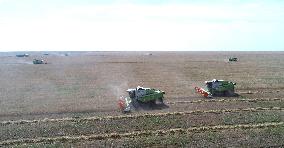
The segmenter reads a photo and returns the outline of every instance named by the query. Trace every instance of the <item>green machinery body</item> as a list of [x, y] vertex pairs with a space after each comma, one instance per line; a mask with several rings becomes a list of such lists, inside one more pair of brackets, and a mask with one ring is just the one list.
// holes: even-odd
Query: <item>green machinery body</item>
[[157, 101], [155, 100], [159, 100], [162, 101], [163, 97], [163, 96], [165, 93], [165, 92], [155, 89], [139, 87], [139, 86], [135, 89], [128, 89], [127, 92], [129, 93], [129, 97], [133, 100], [133, 99], [143, 103], [152, 102]]
[[221, 96], [225, 95], [226, 96], [230, 96], [234, 94], [234, 86], [237, 84], [229, 81], [219, 80], [214, 79], [211, 81], [205, 81], [206, 86], [207, 86], [205, 90], [208, 92], [209, 92], [210, 95], [214, 96], [218, 96], [222, 95]]
[[235, 62], [239, 60], [235, 57], [231, 57], [230, 56], [229, 61], [235, 61]]
[[157, 101], [163, 104], [163, 100], [165, 92], [157, 89], [148, 88], [144, 88], [139, 86], [137, 88], [133, 89], [128, 89], [127, 91], [129, 95], [130, 96], [123, 98], [122, 96], [119, 100], [118, 104], [120, 108], [123, 112], [129, 112], [133, 109], [131, 108], [136, 108], [136, 109], [143, 106], [144, 105], [148, 106], [149, 105], [154, 105], [158, 102]]

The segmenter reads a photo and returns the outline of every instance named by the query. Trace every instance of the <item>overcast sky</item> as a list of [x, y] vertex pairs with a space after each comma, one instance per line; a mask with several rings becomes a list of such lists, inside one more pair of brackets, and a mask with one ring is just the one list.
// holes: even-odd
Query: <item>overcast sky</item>
[[271, 50], [284, 51], [284, 0], [172, 0], [0, 0], [0, 51], [16, 51], [27, 50], [31, 51], [44, 50], [74, 50], [78, 51], [83, 50], [190, 50]]

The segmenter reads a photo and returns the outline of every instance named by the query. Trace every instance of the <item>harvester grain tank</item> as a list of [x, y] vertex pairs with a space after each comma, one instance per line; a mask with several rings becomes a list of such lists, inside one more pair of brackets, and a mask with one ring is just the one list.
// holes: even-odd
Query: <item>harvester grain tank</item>
[[205, 89], [199, 87], [195, 87], [196, 92], [197, 92], [206, 97], [210, 98], [214, 96], [234, 96], [235, 94], [235, 90], [234, 85], [235, 87], [236, 83], [228, 81], [214, 79], [211, 81], [205, 81], [206, 87]]
[[139, 86], [137, 88], [129, 89], [127, 90], [129, 97], [124, 97], [126, 98], [121, 97], [119, 100], [119, 104], [118, 102], [119, 107], [124, 113], [129, 112], [133, 109], [131, 108], [136, 108], [140, 106], [141, 105], [156, 105], [156, 103], [163, 103], [163, 100], [165, 92], [157, 89], [148, 88], [144, 88]]

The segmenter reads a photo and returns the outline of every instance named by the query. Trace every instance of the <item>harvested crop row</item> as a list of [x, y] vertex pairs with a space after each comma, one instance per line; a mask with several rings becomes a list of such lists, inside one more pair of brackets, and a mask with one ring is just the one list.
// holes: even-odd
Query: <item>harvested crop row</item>
[[243, 91], [237, 92], [235, 93], [242, 94], [250, 94], [263, 93], [277, 93], [281, 91], [279, 90], [275, 90], [271, 91]]
[[277, 93], [282, 92], [284, 88], [282, 87], [277, 87], [273, 88], [269, 87], [270, 88], [251, 88], [249, 89], [239, 88], [237, 92], [236, 90], [236, 93], [241, 94], [250, 94], [265, 93]]
[[4, 141], [0, 142], [0, 146], [4, 146], [20, 144], [33, 143], [44, 143], [63, 142], [70, 141], [75, 142], [73, 141], [88, 140], [96, 140], [113, 139], [126, 138], [143, 136], [158, 135], [174, 134], [175, 133], [179, 134], [182, 133], [198, 132], [211, 131], [225, 130], [240, 129], [254, 129], [259, 128], [274, 127], [283, 126], [284, 122], [268, 122], [270, 123], [254, 124], [248, 124], [226, 125], [207, 126], [197, 127], [193, 127], [185, 129], [183, 128], [178, 128], [166, 130], [159, 130], [151, 131], [153, 130], [140, 131], [136, 131], [128, 133], [114, 133], [106, 134], [92, 135], [84, 136], [86, 135], [74, 136], [63, 136], [51, 138], [44, 137], [40, 138], [30, 139], [24, 139], [12, 140]]
[[236, 101], [241, 102], [253, 102], [268, 101], [280, 101], [284, 100], [284, 98], [255, 98], [253, 99], [202, 99], [198, 100], [186, 101], [181, 101], [167, 102], [167, 104], [172, 104], [187, 103], [200, 103], [215, 102], [238, 102]]
[[128, 115], [112, 116], [98, 117], [78, 118], [70, 118], [52, 119], [48, 119], [48, 118], [41, 120], [24, 120], [10, 121], [6, 121], [0, 122], [0, 125], [5, 126], [3, 125], [16, 124], [25, 124], [34, 123], [53, 122], [61, 122], [65, 121], [78, 122], [86, 121], [105, 120], [110, 120], [123, 119], [127, 118], [130, 119], [134, 119], [148, 117], [157, 117], [173, 115], [178, 115], [195, 114], [214, 113], [218, 114], [222, 113], [235, 112], [241, 112], [248, 111], [252, 112], [261, 111], [280, 111], [284, 110], [284, 108], [278, 107], [273, 107], [267, 108], [258, 107], [254, 108], [242, 108], [232, 109], [212, 110], [197, 110], [181, 112], [176, 112], [156, 113], [152, 114], [148, 113], [146, 114]]

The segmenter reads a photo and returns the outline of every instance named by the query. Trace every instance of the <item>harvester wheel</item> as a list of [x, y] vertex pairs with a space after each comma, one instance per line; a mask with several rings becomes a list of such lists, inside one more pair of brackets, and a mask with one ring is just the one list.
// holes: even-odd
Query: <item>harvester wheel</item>
[[234, 90], [229, 90], [225, 91], [225, 96], [231, 97], [229, 96], [234, 96]]
[[150, 108], [148, 107], [152, 108], [156, 106], [156, 100], [152, 100], [146, 103], [141, 104], [145, 106], [144, 107]]
[[155, 106], [156, 104], [156, 100], [153, 100], [148, 103], [152, 106]]
[[163, 104], [164, 102], [163, 103], [163, 98], [159, 98], [158, 101]]

